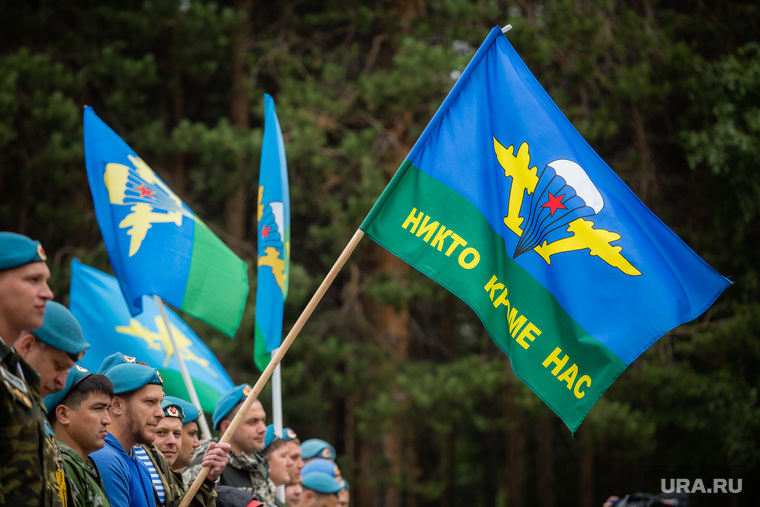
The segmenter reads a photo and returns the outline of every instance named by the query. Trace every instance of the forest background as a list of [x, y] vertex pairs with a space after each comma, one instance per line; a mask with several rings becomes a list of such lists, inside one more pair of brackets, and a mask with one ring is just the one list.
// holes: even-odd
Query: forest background
[[[253, 364], [257, 184], [265, 92], [274, 96], [285, 139], [292, 205], [292, 268], [284, 331], [292, 325], [491, 27], [512, 23], [508, 37], [530, 69], [584, 137], [637, 195], [705, 260], [735, 283], [702, 317], [667, 334], [641, 356], [602, 397], [574, 436], [540, 400], [520, 383], [471, 310], [459, 300], [370, 241], [361, 243], [295, 342], [283, 363], [284, 420], [303, 439], [319, 437], [335, 445], [356, 506], [598, 506], [611, 494], [660, 491], [662, 478], [743, 479], [740, 495], [693, 494], [693, 505], [755, 505], [760, 469], [760, 312], [758, 271], [760, 182], [757, 172], [760, 141], [760, 8], [755, 1], [476, 0], [278, 1], [122, 0], [118, 1], [8, 0], [0, 3], [0, 227], [41, 239], [48, 253], [56, 299], [68, 303], [69, 263], [74, 258], [112, 273], [94, 213], [83, 161], [82, 107], [89, 104], [251, 268], [251, 294], [240, 331], [232, 341], [190, 317], [186, 319], [221, 360], [236, 383], [255, 383], [259, 375]], [[261, 395], [269, 408], [269, 387]]]

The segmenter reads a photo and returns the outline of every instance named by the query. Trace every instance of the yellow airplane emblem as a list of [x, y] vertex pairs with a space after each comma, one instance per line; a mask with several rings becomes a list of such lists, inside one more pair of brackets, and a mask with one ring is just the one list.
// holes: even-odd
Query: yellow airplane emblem
[[[163, 320], [159, 315], [155, 317], [156, 332], [150, 330], [145, 327], [136, 319], [132, 318], [128, 326], [118, 326], [114, 329], [120, 333], [140, 338], [146, 342], [148, 348], [152, 350], [164, 351], [166, 355], [162, 368], [166, 368], [172, 356], [176, 353]], [[191, 340], [184, 335], [176, 326], [171, 325], [172, 334], [176, 342], [183, 360], [188, 361], [192, 361], [200, 365], [210, 374], [214, 377], [218, 376], [213, 371], [209, 369], [209, 361], [195, 355], [191, 349], [193, 344]]]
[[[265, 250], [265, 255], [258, 257], [258, 265], [270, 267], [278, 285], [283, 293], [285, 284], [284, 260], [277, 249], [273, 247], [267, 247]], [[259, 186], [258, 199], [257, 218], [260, 220], [264, 212], [263, 196], [264, 186]], [[289, 252], [290, 242], [285, 242], [284, 247], [285, 251]]]
[[[628, 275], [635, 276], [642, 274], [622, 254], [622, 246], [612, 246], [612, 242], [619, 240], [621, 236], [613, 231], [594, 228], [594, 222], [579, 217], [569, 223], [566, 229], [572, 236], [549, 243], [545, 241], [534, 249], [547, 263], [551, 264], [551, 256], [560, 253], [588, 249], [590, 255], [598, 257], [606, 263]], [[533, 193], [539, 180], [536, 166], [530, 167], [529, 145], [525, 142], [521, 144], [516, 154], [514, 144], [506, 148], [494, 137], [494, 147], [498, 162], [503, 168], [505, 177], [512, 179], [508, 208], [508, 214], [504, 219], [504, 224], [519, 237], [523, 234], [522, 226], [523, 218], [518, 215], [525, 195]]]
[[139, 158], [129, 155], [133, 167], [115, 163], [106, 164], [104, 179], [111, 205], [130, 206], [130, 212], [119, 224], [119, 228], [126, 229], [130, 239], [129, 256], [136, 254], [152, 225], [162, 223], [172, 223], [178, 227], [182, 225], [183, 216], [201, 223], [192, 213], [184, 207], [182, 201], [169, 187], [164, 184], [147, 164]]

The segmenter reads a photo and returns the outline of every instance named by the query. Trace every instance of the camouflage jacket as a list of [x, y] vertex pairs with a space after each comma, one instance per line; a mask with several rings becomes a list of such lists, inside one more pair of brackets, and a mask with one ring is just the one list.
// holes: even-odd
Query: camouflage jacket
[[59, 448], [57, 441], [46, 417], [46, 411], [41, 399], [39, 400], [42, 413], [44, 434], [43, 441], [43, 454], [42, 458], [43, 472], [43, 479], [45, 483], [44, 502], [45, 506], [66, 507], [72, 503], [67, 485], [63, 455]]
[[79, 453], [66, 444], [58, 441], [58, 445], [63, 457], [66, 473], [68, 488], [72, 498], [71, 507], [111, 507], [99, 472], [92, 458], [88, 457], [86, 461], [82, 459]]
[[[217, 484], [234, 487], [249, 492], [255, 499], [264, 503], [265, 507], [275, 507], [275, 489], [270, 487], [269, 474], [269, 466], [267, 460], [257, 453], [252, 455], [236, 454], [230, 451], [230, 461], [223, 471]], [[196, 451], [191, 464], [183, 473], [183, 478], [186, 484], [191, 484], [200, 473], [202, 469], [201, 463], [204, 455], [212, 441], [204, 441]]]
[[[173, 472], [170, 468], [165, 456], [152, 444], [142, 446], [146, 452], [152, 463], [164, 486], [164, 507], [175, 507], [180, 504], [187, 490], [180, 474]], [[196, 507], [215, 507], [216, 503], [215, 499], [216, 493], [205, 485], [201, 485], [189, 505]], [[157, 494], [154, 490], [156, 505], [160, 506], [161, 504]]]
[[40, 394], [39, 375], [18, 353], [7, 347], [0, 338], [0, 406], [0, 419], [3, 423], [0, 427], [0, 505], [66, 506], [65, 480], [62, 461], [58, 455], [54, 439], [46, 434], [45, 427], [46, 422]]

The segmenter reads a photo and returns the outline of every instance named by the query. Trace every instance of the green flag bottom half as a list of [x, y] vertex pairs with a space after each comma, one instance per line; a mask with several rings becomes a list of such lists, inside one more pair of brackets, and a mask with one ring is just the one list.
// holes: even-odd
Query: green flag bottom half
[[204, 224], [196, 222], [194, 239], [187, 282], [181, 309], [215, 327], [232, 338], [241, 323], [249, 288], [248, 283], [247, 265]]
[[493, 340], [509, 357], [514, 373], [529, 387], [575, 432], [592, 406], [625, 369], [627, 365], [602, 344], [583, 330], [559, 305], [553, 295], [507, 255], [504, 240], [470, 202], [458, 193], [416, 168], [406, 159], [383, 197], [360, 227], [370, 238], [458, 296], [475, 311]]

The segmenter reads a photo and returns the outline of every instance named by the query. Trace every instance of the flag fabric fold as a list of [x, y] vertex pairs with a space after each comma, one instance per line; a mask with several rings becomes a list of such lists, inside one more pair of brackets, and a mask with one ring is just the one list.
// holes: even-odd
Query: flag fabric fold
[[[70, 309], [82, 327], [85, 336], [89, 338], [92, 346], [78, 363], [91, 371], [95, 372], [106, 357], [116, 352], [121, 352], [151, 365], [160, 371], [164, 381], [164, 390], [166, 394], [190, 400], [169, 335], [158, 308], [152, 297], [144, 296], [142, 303], [143, 311], [136, 317], [132, 316], [124, 299], [117, 280], [108, 274], [74, 260], [71, 265]], [[219, 398], [234, 387], [232, 380], [212, 352], [176, 313], [167, 308], [166, 312], [174, 336], [190, 375], [204, 411], [212, 413]]]
[[140, 313], [143, 295], [157, 295], [170, 304], [203, 321], [232, 337], [240, 325], [248, 293], [247, 265], [212, 232], [126, 143], [97, 116], [89, 105], [84, 112], [84, 139], [86, 167], [97, 218], [111, 263], [132, 315]]
[[255, 309], [255, 326], [254, 359], [258, 368], [263, 371], [269, 363], [272, 351], [280, 346], [282, 333], [284, 302], [287, 296], [289, 276], [290, 232], [290, 206], [287, 168], [283, 138], [276, 112], [273, 98], [266, 93], [264, 97], [265, 111], [265, 122], [260, 165], [257, 216], [257, 251], [258, 255], [257, 270], [257, 283]]
[[476, 312], [495, 343], [509, 356], [513, 370], [574, 432], [597, 400], [633, 360], [669, 330], [702, 314], [730, 283], [710, 267], [648, 209], [582, 138], [525, 66], [500, 29], [493, 28], [359, 229], [366, 235], [458, 296]]

